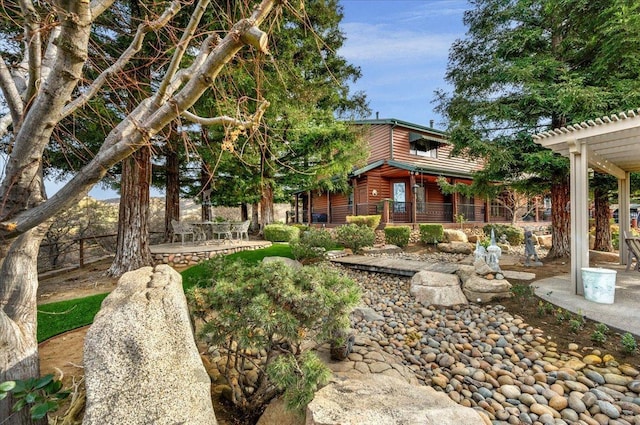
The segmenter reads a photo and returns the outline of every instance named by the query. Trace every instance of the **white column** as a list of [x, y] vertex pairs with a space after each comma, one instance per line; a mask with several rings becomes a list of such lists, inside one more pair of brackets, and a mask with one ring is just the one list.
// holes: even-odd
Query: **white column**
[[618, 221], [620, 234], [619, 237], [619, 244], [620, 264], [626, 264], [627, 262], [628, 249], [624, 241], [624, 233], [630, 235], [630, 172], [625, 172], [625, 179], [618, 179]]
[[569, 141], [570, 153], [570, 188], [571, 206], [570, 210], [571, 216], [571, 282], [574, 288], [576, 294], [583, 295], [584, 291], [581, 274], [581, 268], [589, 266], [588, 204], [588, 172], [587, 149], [583, 141]]

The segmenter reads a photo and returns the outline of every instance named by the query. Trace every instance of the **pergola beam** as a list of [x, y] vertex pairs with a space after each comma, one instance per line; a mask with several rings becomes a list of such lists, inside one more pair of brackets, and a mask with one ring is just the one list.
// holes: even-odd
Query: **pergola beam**
[[626, 175], [625, 171], [621, 169], [617, 166], [595, 152], [585, 145], [585, 147], [588, 159], [588, 163], [594, 168], [598, 169], [614, 176], [620, 179], [625, 179]]

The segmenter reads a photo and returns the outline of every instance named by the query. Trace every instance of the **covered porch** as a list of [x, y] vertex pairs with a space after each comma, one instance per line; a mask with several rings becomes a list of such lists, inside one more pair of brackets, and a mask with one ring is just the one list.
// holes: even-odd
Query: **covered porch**
[[626, 264], [628, 252], [622, 238], [623, 233], [630, 234], [630, 173], [640, 171], [640, 109], [600, 118], [544, 132], [533, 136], [535, 142], [570, 159], [570, 174], [571, 254], [571, 272], [569, 281], [575, 294], [584, 295], [584, 287], [581, 274], [582, 267], [589, 267], [589, 195], [589, 168], [615, 176], [618, 180], [620, 243], [620, 264]]

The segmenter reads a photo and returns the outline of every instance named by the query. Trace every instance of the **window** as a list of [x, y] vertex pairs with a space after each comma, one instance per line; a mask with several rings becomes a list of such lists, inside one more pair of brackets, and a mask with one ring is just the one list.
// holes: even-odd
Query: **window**
[[438, 142], [433, 141], [425, 138], [421, 135], [416, 133], [409, 133], [410, 150], [410, 154], [426, 157], [437, 158], [437, 150]]

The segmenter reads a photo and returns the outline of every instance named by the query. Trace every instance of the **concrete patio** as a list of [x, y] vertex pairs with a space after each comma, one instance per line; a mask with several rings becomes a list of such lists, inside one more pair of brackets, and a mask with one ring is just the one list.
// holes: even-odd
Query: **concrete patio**
[[624, 271], [626, 266], [608, 263], [600, 266], [617, 271], [614, 304], [605, 304], [589, 301], [582, 295], [575, 294], [569, 274], [561, 275], [536, 281], [532, 284], [536, 287], [535, 292], [537, 296], [555, 305], [575, 313], [579, 313], [594, 321], [604, 323], [610, 328], [625, 332], [629, 332], [640, 338], [640, 273], [632, 270], [628, 272]]

